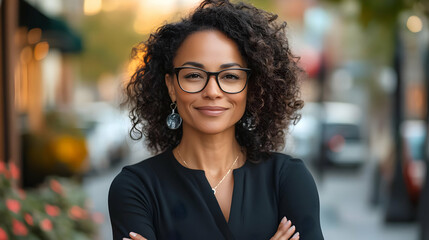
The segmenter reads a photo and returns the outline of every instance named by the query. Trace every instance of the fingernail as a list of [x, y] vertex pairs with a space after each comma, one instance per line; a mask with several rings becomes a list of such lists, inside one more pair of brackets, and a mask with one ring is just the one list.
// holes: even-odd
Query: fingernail
[[281, 221], [281, 223], [285, 223], [287, 221], [286, 217], [283, 217]]
[[291, 226], [292, 229], [296, 229], [295, 228], [294, 224], [293, 226]]
[[299, 237], [299, 232], [297, 232], [292, 236], [295, 237]]
[[124, 240], [130, 240], [132, 239], [126, 238], [121, 239]]
[[133, 232], [130, 232], [130, 236], [135, 237], [137, 236], [137, 234]]

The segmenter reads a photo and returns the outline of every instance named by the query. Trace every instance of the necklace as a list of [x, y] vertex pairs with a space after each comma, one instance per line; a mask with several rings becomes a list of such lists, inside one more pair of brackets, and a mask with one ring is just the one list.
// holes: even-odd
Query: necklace
[[[231, 171], [233, 167], [237, 161], [239, 157], [239, 153], [236, 158], [227, 172], [215, 187], [212, 187], [213, 194], [216, 194], [216, 191], [219, 186], [229, 174]], [[182, 157], [178, 148], [177, 149], [177, 150], [179, 157], [184, 164], [188, 167], [189, 167], [187, 163]]]

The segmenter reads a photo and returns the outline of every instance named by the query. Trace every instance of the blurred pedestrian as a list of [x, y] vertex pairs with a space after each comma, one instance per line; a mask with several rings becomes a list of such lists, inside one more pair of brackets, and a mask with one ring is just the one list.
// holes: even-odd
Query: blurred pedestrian
[[297, 64], [297, 59], [291, 54], [285, 32], [286, 23], [276, 22], [277, 16], [243, 3], [233, 4], [226, 0], [206, 0], [188, 17], [176, 23], [165, 24], [150, 36], [148, 40], [134, 49], [134, 56], [144, 58], [127, 86], [127, 102], [131, 109], [130, 115], [133, 125], [131, 136], [137, 140], [144, 136], [149, 146], [157, 155], [134, 165], [125, 167], [112, 183], [109, 194], [109, 207], [114, 239], [132, 238], [137, 239], [305, 239], [317, 240], [323, 239], [319, 218], [319, 199], [314, 180], [301, 160], [274, 151], [284, 148], [285, 131], [290, 123], [298, 121], [300, 115], [296, 112], [304, 106], [300, 96], [298, 81], [301, 71]]

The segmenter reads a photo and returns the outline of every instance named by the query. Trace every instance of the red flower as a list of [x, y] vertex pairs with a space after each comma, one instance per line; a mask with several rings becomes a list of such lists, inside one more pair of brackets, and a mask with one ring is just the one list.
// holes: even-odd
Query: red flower
[[60, 214], [60, 210], [57, 206], [46, 204], [45, 206], [45, 210], [47, 214], [53, 217], [55, 217], [59, 215]]
[[9, 163], [9, 168], [11, 175], [12, 178], [14, 179], [18, 179], [20, 175], [20, 171], [18, 167], [12, 162]]
[[26, 213], [24, 216], [24, 218], [28, 225], [29, 224], [31, 226], [33, 226], [34, 225], [33, 218], [29, 213]]
[[6, 205], [9, 210], [15, 213], [18, 213], [20, 210], [20, 206], [21, 208], [19, 201], [12, 199], [7, 199], [6, 201]]
[[69, 217], [73, 219], [74, 220], [82, 219], [86, 219], [88, 216], [88, 214], [86, 210], [81, 208], [82, 207], [77, 206], [73, 206], [73, 207], [69, 209], [68, 213]]
[[45, 219], [40, 222], [40, 227], [45, 231], [51, 231], [53, 228], [52, 222], [48, 219]]
[[21, 222], [15, 219], [14, 218], [12, 223], [13, 227], [13, 233], [18, 236], [24, 236], [28, 234], [28, 231], [25, 225]]
[[[1, 227], [0, 229], [0, 240], [8, 240], [8, 237], [6, 232]], [[1, 161], [0, 163], [1, 165]]]
[[62, 185], [59, 183], [60, 182], [54, 179], [53, 178], [50, 182], [50, 188], [55, 192], [59, 194], [62, 194], [63, 192]]

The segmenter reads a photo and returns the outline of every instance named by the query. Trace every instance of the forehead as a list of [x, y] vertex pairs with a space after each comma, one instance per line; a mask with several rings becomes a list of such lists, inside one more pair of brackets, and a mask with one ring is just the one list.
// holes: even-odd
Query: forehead
[[175, 67], [180, 66], [189, 61], [201, 63], [206, 67], [217, 67], [225, 63], [237, 63], [244, 67], [245, 65], [245, 61], [241, 55], [237, 44], [223, 33], [217, 30], [203, 30], [190, 34], [179, 47], [174, 58], [173, 63]]

